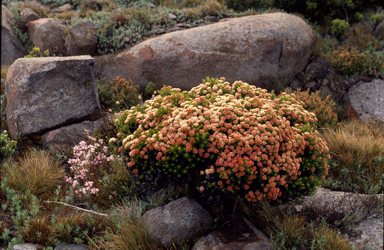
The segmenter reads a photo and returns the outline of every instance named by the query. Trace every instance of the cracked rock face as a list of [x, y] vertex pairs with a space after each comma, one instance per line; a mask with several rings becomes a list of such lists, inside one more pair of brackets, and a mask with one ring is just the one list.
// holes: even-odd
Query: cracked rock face
[[96, 68], [102, 67], [102, 75], [110, 80], [120, 74], [122, 78], [133, 80], [134, 84], [144, 88], [149, 81], [154, 81], [159, 89], [164, 85], [169, 85], [186, 91], [198, 85], [207, 77], [225, 77], [230, 83], [240, 79], [251, 84], [270, 90], [277, 87], [275, 82], [279, 79], [290, 82], [296, 74], [304, 69], [316, 40], [313, 30], [301, 19], [292, 15], [281, 13], [270, 13], [266, 14], [227, 19], [220, 22], [213, 24], [161, 35], [147, 40], [115, 55], [106, 55], [97, 57], [98, 63], [94, 64]]

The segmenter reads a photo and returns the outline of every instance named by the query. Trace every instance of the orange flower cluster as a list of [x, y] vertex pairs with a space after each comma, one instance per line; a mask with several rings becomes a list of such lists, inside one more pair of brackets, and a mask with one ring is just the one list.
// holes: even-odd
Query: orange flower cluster
[[[139, 125], [137, 130], [122, 141], [131, 159], [127, 167], [134, 167], [133, 173], [139, 174], [145, 171], [150, 172], [153, 167], [148, 164], [149, 158], [155, 158], [158, 166], [162, 166], [165, 172], [181, 174], [194, 167], [204, 176], [215, 175], [221, 180], [209, 184], [208, 188], [218, 188], [243, 195], [246, 200], [254, 202], [263, 199], [277, 199], [288, 187], [288, 183], [300, 179], [300, 175], [306, 174], [312, 186], [316, 184], [315, 181], [326, 174], [327, 168], [325, 161], [328, 149], [311, 125], [316, 121], [315, 115], [305, 110], [295, 96], [284, 93], [276, 97], [264, 90], [238, 80], [232, 86], [222, 78], [218, 80], [207, 78], [206, 82], [188, 92], [168, 87], [161, 90], [154, 100], [147, 101], [143, 109], [131, 108], [125, 122]], [[300, 169], [303, 157], [309, 158], [311, 167], [309, 171]], [[188, 159], [190, 166], [179, 166], [180, 157]], [[193, 159], [202, 159], [201, 164], [197, 166], [193, 163]], [[203, 186], [199, 186], [200, 192], [207, 189]], [[203, 165], [213, 159], [214, 164]]]

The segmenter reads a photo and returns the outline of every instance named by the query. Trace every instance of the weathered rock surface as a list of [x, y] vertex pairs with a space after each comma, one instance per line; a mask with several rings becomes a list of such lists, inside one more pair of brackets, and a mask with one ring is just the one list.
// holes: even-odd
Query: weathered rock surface
[[266, 250], [274, 248], [270, 247], [271, 241], [259, 230], [249, 221], [241, 215], [236, 214], [230, 221], [225, 224], [220, 228], [210, 233], [206, 236], [199, 239], [191, 250], [219, 250], [250, 249], [256, 250], [260, 249]]
[[352, 114], [357, 115], [359, 119], [364, 120], [378, 119], [384, 121], [384, 80], [379, 79], [375, 79], [371, 82], [360, 82], [350, 88], [348, 93], [349, 97], [348, 109], [351, 118]]
[[166, 246], [171, 246], [172, 241], [177, 244], [184, 242], [190, 243], [191, 242], [205, 233], [209, 230], [213, 222], [212, 216], [195, 201], [187, 197], [183, 197], [164, 206], [155, 208], [150, 210], [143, 215], [143, 221], [148, 227], [148, 233], [162, 242]]
[[6, 7], [2, 5], [1, 28], [1, 65], [10, 65], [17, 59], [22, 57], [27, 54], [27, 53], [21, 42], [16, 35], [12, 29], [10, 23], [13, 18], [14, 18], [14, 14]]
[[111, 79], [119, 75], [123, 78], [132, 80], [134, 84], [139, 86], [143, 89], [149, 81], [153, 81], [159, 89], [165, 85], [188, 90], [200, 84], [203, 78], [210, 77], [225, 77], [230, 83], [239, 79], [262, 88], [272, 89], [277, 87], [274, 83], [278, 78], [289, 83], [294, 76], [305, 68], [309, 56], [316, 41], [316, 37], [312, 29], [303, 20], [296, 16], [282, 13], [271, 13], [228, 19], [221, 22], [196, 28], [170, 33], [147, 40], [124, 51], [115, 55], [108, 55], [97, 57], [98, 62], [95, 67], [103, 66], [103, 74], [106, 78]]
[[84, 121], [80, 123], [73, 124], [59, 128], [55, 130], [50, 131], [41, 137], [43, 145], [47, 147], [51, 145], [58, 146], [74, 146], [81, 141], [86, 141], [87, 137], [85, 130], [88, 130], [90, 136], [96, 129], [100, 129], [105, 122], [107, 121], [106, 118], [102, 118], [95, 121]]
[[49, 131], [72, 123], [79, 122], [89, 119], [94, 120], [99, 117], [100, 105], [97, 89], [93, 75], [93, 64], [97, 61], [89, 56], [79, 56], [77, 57], [54, 57], [32, 58], [22, 58], [17, 60], [9, 69], [6, 80], [7, 104], [6, 112], [7, 116], [7, 124], [11, 138], [16, 139], [18, 132], [22, 135], [35, 134], [42, 134]]
[[41, 51], [49, 50], [50, 51], [56, 50], [64, 47], [64, 41], [63, 36], [66, 26], [61, 23], [60, 19], [56, 18], [41, 18], [34, 21], [29, 22], [28, 27], [28, 35], [30, 39], [35, 46], [39, 47]]
[[21, 14], [25, 22], [28, 23], [32, 21], [38, 20], [40, 18], [38, 14], [32, 10], [28, 8], [26, 8], [22, 10]]
[[93, 55], [97, 48], [96, 33], [98, 29], [98, 25], [90, 21], [84, 21], [86, 22], [81, 22], [72, 27], [69, 32], [66, 38], [65, 42], [65, 46], [67, 50], [72, 52], [76, 55]]
[[[317, 187], [317, 193], [313, 196], [307, 196], [303, 198], [303, 200], [297, 202], [293, 202], [293, 206], [297, 212], [301, 212], [304, 208], [309, 207], [320, 209], [324, 209], [328, 211], [336, 211], [341, 213], [346, 212], [355, 212], [357, 207], [364, 207], [361, 205], [369, 200], [366, 199], [370, 196], [364, 195], [356, 195], [356, 194], [338, 191], [334, 191], [320, 187]], [[355, 231], [361, 230], [361, 235], [352, 237], [348, 239], [360, 249], [366, 244], [373, 249], [383, 249], [383, 216], [378, 209], [373, 209], [371, 215], [361, 221], [356, 227]], [[358, 216], [362, 216], [364, 211], [360, 210], [357, 213]], [[383, 199], [384, 194], [378, 194], [377, 197]]]

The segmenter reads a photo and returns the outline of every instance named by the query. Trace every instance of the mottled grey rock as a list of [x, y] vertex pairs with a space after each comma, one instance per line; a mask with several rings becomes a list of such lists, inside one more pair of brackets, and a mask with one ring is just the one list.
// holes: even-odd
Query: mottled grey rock
[[77, 244], [69, 244], [65, 243], [61, 243], [57, 245], [54, 249], [55, 250], [87, 250], [89, 249], [85, 247]]
[[354, 85], [350, 88], [348, 93], [351, 106], [361, 120], [365, 120], [378, 119], [384, 121], [384, 80], [379, 79], [375, 79], [371, 82], [360, 82]]
[[6, 6], [2, 5], [1, 28], [1, 65], [10, 65], [17, 59], [22, 57], [27, 54], [27, 53], [21, 42], [16, 35], [12, 29], [10, 23], [14, 19], [14, 15]]
[[64, 41], [63, 36], [66, 26], [61, 23], [60, 19], [56, 18], [41, 18], [34, 21], [29, 22], [28, 27], [28, 34], [29, 38], [35, 46], [40, 48], [40, 51], [44, 51], [48, 50], [52, 52], [54, 50], [59, 49], [64, 47]]
[[65, 42], [65, 46], [67, 50], [72, 52], [76, 55], [92, 55], [97, 49], [96, 33], [99, 28], [96, 24], [90, 21], [84, 21], [86, 22], [81, 22], [72, 27], [69, 32], [66, 38]]
[[191, 250], [232, 250], [236, 249], [253, 250], [270, 250], [274, 249], [270, 247], [271, 243], [270, 239], [268, 238], [258, 229], [249, 221], [241, 215], [236, 214], [230, 221], [225, 224], [220, 228], [210, 233], [206, 236], [199, 239], [195, 244]]
[[28, 243], [23, 243], [21, 244], [17, 244], [12, 247], [12, 250], [35, 250], [37, 249], [37, 245], [36, 244]]
[[36, 20], [40, 18], [38, 14], [32, 10], [28, 8], [26, 8], [22, 10], [21, 14], [25, 22], [28, 23], [32, 21]]
[[10, 137], [14, 140], [19, 132], [21, 135], [38, 134], [42, 134], [54, 129], [74, 123], [90, 119], [94, 120], [98, 117], [100, 110], [99, 98], [95, 81], [93, 74], [93, 64], [97, 61], [89, 56], [78, 56], [76, 57], [53, 57], [31, 58], [22, 58], [15, 61], [8, 70], [6, 81], [7, 103], [6, 114]]
[[48, 147], [52, 145], [53, 146], [72, 146], [77, 145], [80, 141], [84, 141], [88, 138], [85, 130], [88, 130], [90, 136], [96, 129], [100, 129], [107, 120], [106, 118], [102, 118], [95, 121], [84, 121], [80, 123], [73, 124], [56, 129], [48, 132], [41, 137], [44, 146]]
[[143, 215], [143, 222], [147, 225], [148, 233], [162, 242], [165, 246], [170, 247], [172, 243], [172, 241], [177, 244], [184, 242], [189, 243], [207, 232], [213, 223], [213, 219], [211, 215], [194, 200], [186, 197], [183, 197], [164, 206], [155, 208], [150, 210]]
[[[170, 86], [184, 90], [188, 90], [199, 85], [207, 76], [219, 78], [224, 76], [230, 83], [239, 80], [270, 90], [276, 89], [276, 85], [284, 89], [297, 73], [303, 70], [306, 65], [316, 41], [316, 37], [312, 29], [299, 17], [283, 13], [271, 13], [266, 14], [233, 18], [225, 22], [220, 22], [192, 29], [169, 33], [149, 39], [115, 55], [104, 55], [97, 58], [98, 62], [95, 67], [103, 66], [102, 75], [108, 79], [112, 79], [118, 75], [125, 79], [132, 79], [133, 83], [144, 89], [148, 82], [153, 81], [159, 89], [164, 85]], [[280, 79], [288, 84], [279, 83]]]

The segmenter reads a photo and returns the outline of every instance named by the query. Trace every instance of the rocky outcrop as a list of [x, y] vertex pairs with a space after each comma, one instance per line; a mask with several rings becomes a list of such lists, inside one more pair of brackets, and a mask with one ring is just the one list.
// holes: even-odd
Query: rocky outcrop
[[187, 197], [183, 197], [162, 207], [158, 207], [148, 211], [143, 216], [143, 220], [146, 225], [149, 234], [162, 242], [165, 246], [170, 247], [172, 242], [179, 244], [183, 242], [190, 243], [198, 237], [199, 237], [208, 231], [214, 222], [212, 216], [195, 201]]
[[41, 51], [45, 51], [47, 50], [52, 51], [57, 50], [64, 47], [64, 41], [63, 36], [66, 26], [62, 24], [58, 18], [42, 18], [28, 23], [28, 34], [29, 38], [35, 46], [40, 48]]
[[59, 146], [73, 146], [77, 145], [81, 141], [86, 141], [87, 137], [85, 130], [89, 130], [89, 135], [91, 135], [98, 129], [102, 128], [103, 124], [108, 120], [106, 118], [102, 118], [95, 121], [84, 121], [80, 123], [73, 124], [59, 128], [55, 130], [50, 131], [41, 137], [44, 147], [49, 147], [50, 145]]
[[354, 85], [350, 88], [348, 93], [349, 99], [347, 102], [347, 110], [350, 118], [354, 117], [358, 119], [364, 120], [368, 120], [377, 119], [384, 121], [384, 80], [379, 79], [375, 79], [371, 82], [360, 82]]
[[67, 51], [71, 51], [74, 55], [92, 55], [97, 50], [96, 33], [98, 29], [98, 25], [90, 21], [84, 21], [86, 22], [81, 22], [72, 27], [69, 32], [66, 38], [65, 42], [65, 46]]
[[316, 37], [310, 26], [297, 16], [281, 13], [270, 13], [222, 20], [217, 23], [196, 28], [166, 34], [145, 41], [127, 50], [117, 54], [97, 57], [98, 61], [96, 67], [103, 66], [103, 76], [110, 79], [119, 75], [123, 78], [132, 80], [134, 84], [144, 88], [148, 82], [153, 81], [159, 89], [164, 85], [169, 85], [184, 90], [188, 90], [200, 84], [203, 78], [209, 77], [225, 77], [230, 82], [241, 79], [246, 82], [267, 89], [276, 89], [277, 81], [290, 82], [296, 74], [304, 69], [316, 41]]
[[14, 18], [14, 14], [6, 7], [2, 5], [1, 28], [1, 65], [10, 65], [17, 59], [22, 57], [27, 54], [25, 49], [20, 41], [17, 37], [12, 28], [10, 24], [11, 20]]
[[272, 250], [271, 243], [270, 239], [265, 236], [263, 232], [258, 229], [249, 221], [245, 217], [241, 215], [236, 214], [230, 221], [226, 223], [220, 228], [210, 233], [206, 236], [199, 239], [195, 244], [192, 250], [228, 250], [237, 249]]
[[93, 64], [97, 61], [88, 56], [80, 56], [78, 57], [58, 57], [36, 58], [23, 58], [19, 59], [9, 68], [6, 80], [7, 104], [6, 112], [8, 129], [11, 138], [15, 139], [19, 133], [22, 135], [37, 134], [41, 134], [60, 127], [88, 119], [95, 120], [98, 116], [100, 109], [99, 99], [96, 84], [93, 75]]

